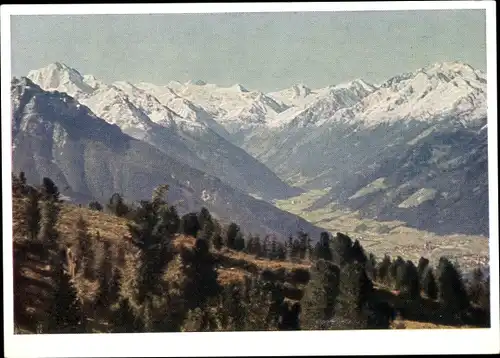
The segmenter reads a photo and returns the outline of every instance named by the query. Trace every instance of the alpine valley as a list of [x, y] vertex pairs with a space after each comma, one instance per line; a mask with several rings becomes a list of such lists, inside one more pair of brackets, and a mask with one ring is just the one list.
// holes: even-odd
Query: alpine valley
[[149, 198], [154, 187], [166, 183], [170, 185], [169, 200], [179, 203], [179, 211], [197, 210], [204, 205], [222, 220], [238, 222], [246, 232], [273, 233], [283, 238], [301, 229], [317, 239], [322, 228], [279, 208], [277, 204], [315, 191], [321, 193], [302, 212], [327, 210], [334, 205], [344, 210], [357, 211], [362, 218], [384, 221], [401, 221], [408, 227], [440, 234], [488, 235], [488, 183], [486, 73], [459, 62], [433, 64], [410, 73], [396, 75], [380, 84], [371, 84], [361, 79], [317, 89], [300, 84], [272, 93], [249, 90], [239, 84], [226, 88], [200, 81], [170, 82], [164, 85], [124, 82], [105, 83], [91, 75], [83, 75], [65, 64], [57, 63], [29, 72], [26, 77], [12, 79], [13, 171], [24, 171], [29, 181], [40, 183], [42, 177], [51, 177], [69, 200], [83, 204], [91, 200], [106, 201], [117, 191], [130, 201]]

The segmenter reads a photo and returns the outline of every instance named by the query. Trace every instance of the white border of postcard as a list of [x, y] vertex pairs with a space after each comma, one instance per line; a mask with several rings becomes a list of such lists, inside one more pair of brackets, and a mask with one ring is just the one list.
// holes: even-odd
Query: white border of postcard
[[[2, 169], [4, 280], [4, 337], [6, 357], [98, 357], [121, 356], [206, 356], [341, 355], [418, 354], [441, 354], [498, 353], [500, 349], [499, 313], [498, 234], [498, 196], [496, 74], [496, 14], [494, 1], [403, 1], [399, 2], [305, 3], [256, 3], [154, 4], [2, 5], [1, 9]], [[343, 11], [437, 10], [443, 9], [486, 9], [487, 49], [488, 132], [490, 233], [491, 311], [492, 328], [488, 329], [341, 331], [254, 332], [200, 333], [167, 333], [44, 335], [13, 335], [12, 226], [10, 95], [11, 63], [10, 52], [10, 16], [20, 15], [79, 14], [129, 14], [182, 13], [265, 12]]]

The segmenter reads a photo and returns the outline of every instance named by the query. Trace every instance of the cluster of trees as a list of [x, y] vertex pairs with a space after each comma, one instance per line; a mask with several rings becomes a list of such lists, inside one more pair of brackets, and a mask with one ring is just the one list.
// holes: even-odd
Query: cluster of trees
[[[76, 219], [72, 237], [63, 237], [56, 228], [61, 204], [58, 188], [46, 177], [39, 187], [28, 186], [23, 172], [18, 177], [13, 174], [13, 195], [24, 198], [22, 227], [24, 239], [14, 244], [15, 280], [21, 281], [20, 266], [27, 252], [36, 253], [42, 262], [48, 262], [53, 267], [51, 313], [41, 323], [39, 330], [47, 333], [76, 332], [90, 332], [88, 316], [107, 315], [113, 332], [151, 332], [253, 330], [346, 329], [387, 328], [395, 316], [395, 309], [377, 295], [373, 282], [399, 291], [401, 297], [409, 302], [427, 299], [441, 303], [445, 313], [458, 319], [464, 319], [470, 312], [471, 305], [482, 308], [489, 319], [489, 279], [478, 268], [469, 284], [464, 283], [460, 270], [446, 258], [441, 258], [436, 269], [431, 268], [428, 260], [422, 257], [417, 265], [398, 256], [393, 262], [387, 254], [379, 263], [373, 254], [367, 255], [360, 242], [340, 233], [333, 237], [324, 231], [315, 246], [304, 231], [282, 243], [270, 235], [262, 240], [256, 235], [245, 236], [237, 224], [221, 225], [206, 208], [180, 216], [174, 207], [166, 202], [167, 186], [160, 186], [153, 193], [151, 200], [142, 200], [134, 206], [127, 204], [119, 194], [113, 194], [105, 208], [96, 201], [89, 203], [90, 210], [105, 210], [117, 216], [127, 218], [129, 235], [119, 242], [112, 245], [97, 232], [92, 232], [82, 217]], [[312, 263], [305, 288], [297, 293], [294, 303], [285, 297], [286, 292], [295, 290], [264, 273], [237, 283], [222, 285], [218, 279], [218, 257], [215, 252], [226, 249], [239, 251], [265, 259]], [[177, 232], [196, 237], [194, 248], [175, 247], [174, 242]], [[21, 319], [22, 298], [16, 293], [15, 301], [17, 318]]]

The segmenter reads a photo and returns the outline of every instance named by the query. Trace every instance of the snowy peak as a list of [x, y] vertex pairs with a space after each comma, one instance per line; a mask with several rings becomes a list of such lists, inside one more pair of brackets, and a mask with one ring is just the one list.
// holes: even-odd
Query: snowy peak
[[245, 87], [240, 84], [236, 84], [228, 88], [236, 92], [244, 93], [249, 92]]
[[381, 85], [379, 89], [364, 99], [354, 111], [359, 118], [369, 123], [374, 123], [397, 120], [405, 118], [420, 120], [429, 120], [442, 119], [448, 116], [457, 116], [472, 120], [486, 116], [486, 75], [481, 71], [477, 71], [470, 66], [459, 62], [446, 62], [429, 65], [414, 72], [393, 77]]
[[46, 90], [55, 90], [68, 93], [70, 95], [80, 92], [87, 93], [92, 93], [93, 89], [90, 85], [86, 83], [83, 76], [76, 70], [60, 62], [55, 62], [41, 69], [30, 71], [27, 77], [42, 88]]

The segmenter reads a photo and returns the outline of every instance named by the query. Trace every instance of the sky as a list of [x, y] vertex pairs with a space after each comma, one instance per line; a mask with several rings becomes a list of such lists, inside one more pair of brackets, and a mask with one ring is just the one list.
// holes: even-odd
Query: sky
[[369, 82], [377, 84], [397, 74], [413, 71], [432, 63], [444, 61], [461, 61], [486, 71], [486, 29], [485, 10], [441, 10], [423, 11], [410, 10], [406, 11], [348, 12], [308, 12], [197, 14], [107, 15], [73, 15], [11, 16], [12, 75], [18, 77], [56, 61], [64, 63], [84, 74], [92, 74], [106, 82], [122, 80], [165, 84], [172, 80], [182, 81], [197, 80], [228, 86], [238, 83], [249, 89], [273, 91], [301, 83], [317, 88], [361, 78]]

